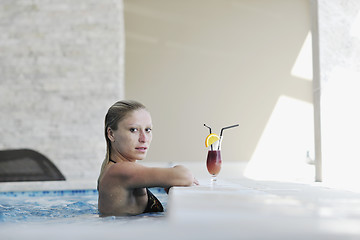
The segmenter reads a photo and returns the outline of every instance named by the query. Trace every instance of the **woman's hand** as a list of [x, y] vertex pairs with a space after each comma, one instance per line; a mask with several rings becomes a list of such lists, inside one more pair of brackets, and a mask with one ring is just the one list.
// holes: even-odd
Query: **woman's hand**
[[199, 182], [198, 181], [194, 176], [193, 185], [199, 185]]
[[181, 165], [177, 165], [172, 168], [175, 168], [181, 169], [181, 171], [183, 171], [187, 176], [189, 178], [192, 180], [191, 184], [188, 186], [195, 185], [199, 185], [199, 184], [198, 180], [194, 177], [189, 169]]
[[[199, 182], [198, 181], [194, 176], [193, 181], [193, 185], [199, 185]], [[169, 192], [171, 187], [166, 187], [168, 188], [164, 188], [165, 191], [168, 195]]]
[[173, 167], [174, 171], [175, 169], [176, 171], [183, 180], [184, 182], [183, 186], [189, 186], [196, 185], [200, 184], [198, 182], [193, 175], [189, 169], [181, 165], [177, 165]]

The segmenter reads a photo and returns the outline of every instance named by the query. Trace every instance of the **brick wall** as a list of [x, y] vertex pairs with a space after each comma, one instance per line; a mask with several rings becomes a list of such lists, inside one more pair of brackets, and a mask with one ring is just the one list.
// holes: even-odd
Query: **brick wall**
[[69, 180], [80, 178], [96, 178], [105, 152], [105, 141], [103, 135], [103, 119], [108, 107], [115, 101], [123, 97], [124, 48], [123, 5], [122, 0], [64, 0], [60, 1], [52, 0], [2, 0], [0, 6], [0, 149], [30, 148], [38, 151], [49, 157], [60, 169]]

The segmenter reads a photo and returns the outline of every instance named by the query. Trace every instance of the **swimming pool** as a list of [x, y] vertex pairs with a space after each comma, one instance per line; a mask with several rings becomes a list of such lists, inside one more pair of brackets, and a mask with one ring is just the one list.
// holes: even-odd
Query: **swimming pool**
[[[3, 223], [64, 223], [86, 223], [109, 222], [114, 221], [124, 223], [136, 221], [162, 220], [166, 213], [149, 213], [131, 217], [99, 217], [98, 206], [97, 208], [98, 194], [97, 190], [89, 189], [91, 190], [70, 190], [48, 191], [0, 192], [0, 225]], [[160, 200], [166, 211], [167, 201], [167, 195], [162, 188], [151, 188], [152, 193]]]

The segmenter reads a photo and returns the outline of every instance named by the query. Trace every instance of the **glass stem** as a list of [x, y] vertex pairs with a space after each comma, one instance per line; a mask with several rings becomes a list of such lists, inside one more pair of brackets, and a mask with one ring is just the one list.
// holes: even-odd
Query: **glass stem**
[[217, 176], [216, 175], [212, 175], [211, 180], [211, 182], [216, 182], [217, 180]]

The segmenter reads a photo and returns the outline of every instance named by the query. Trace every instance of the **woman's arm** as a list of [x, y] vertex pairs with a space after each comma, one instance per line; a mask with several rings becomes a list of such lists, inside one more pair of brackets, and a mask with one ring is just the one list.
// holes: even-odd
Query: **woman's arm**
[[139, 164], [133, 163], [117, 163], [110, 170], [109, 168], [109, 173], [113, 178], [117, 178], [122, 185], [127, 188], [154, 187], [163, 187], [165, 188], [175, 186], [190, 186], [193, 184], [198, 184], [189, 169], [181, 165], [176, 166], [171, 168], [160, 168], [146, 167]]

